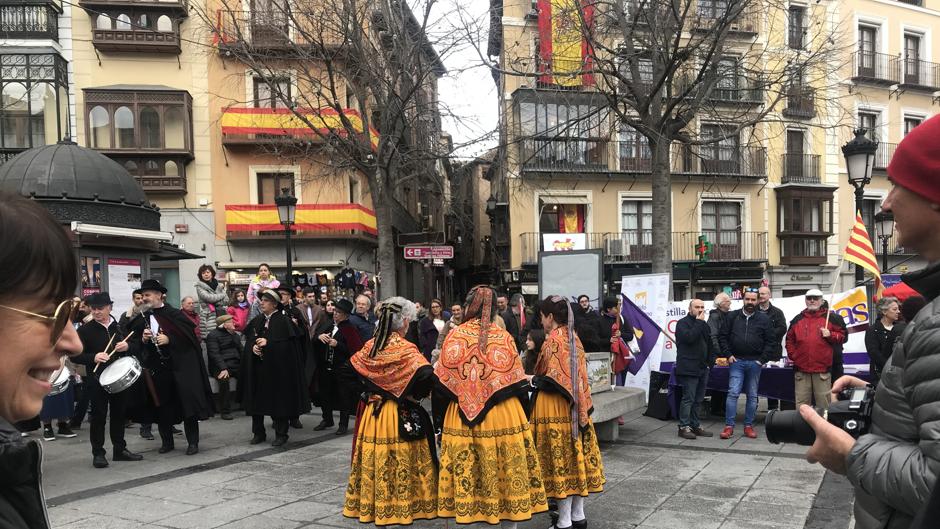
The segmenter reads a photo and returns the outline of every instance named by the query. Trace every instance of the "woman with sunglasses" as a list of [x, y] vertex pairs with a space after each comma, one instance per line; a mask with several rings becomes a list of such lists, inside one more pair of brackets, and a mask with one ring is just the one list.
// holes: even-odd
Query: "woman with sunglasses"
[[40, 482], [42, 449], [38, 442], [23, 440], [11, 423], [38, 416], [44, 398], [51, 388], [51, 380], [61, 366], [63, 355], [77, 355], [83, 347], [71, 322], [80, 303], [74, 297], [77, 287], [78, 269], [72, 246], [63, 228], [38, 204], [18, 196], [0, 193], [0, 232], [4, 235], [0, 248], [0, 306], [4, 324], [0, 327], [0, 518], [5, 529], [48, 529], [50, 525]]

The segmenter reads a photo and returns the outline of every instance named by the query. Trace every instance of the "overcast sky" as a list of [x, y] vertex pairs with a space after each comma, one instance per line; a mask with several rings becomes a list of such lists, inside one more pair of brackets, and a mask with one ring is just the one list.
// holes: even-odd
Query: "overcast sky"
[[[498, 143], [495, 133], [498, 122], [497, 90], [489, 69], [485, 64], [488, 26], [489, 0], [437, 0], [432, 9], [432, 21], [428, 26], [429, 37], [441, 55], [449, 73], [439, 82], [439, 87], [445, 131], [451, 134], [457, 149], [456, 156], [471, 157], [481, 154]], [[428, 0], [418, 0], [414, 7], [419, 12]]]

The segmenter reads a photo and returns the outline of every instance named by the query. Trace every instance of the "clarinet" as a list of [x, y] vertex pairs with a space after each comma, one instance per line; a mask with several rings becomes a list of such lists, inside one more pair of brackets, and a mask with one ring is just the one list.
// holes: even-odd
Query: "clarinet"
[[[153, 316], [152, 307], [145, 305], [141, 305], [141, 316], [144, 320], [145, 324], [145, 328], [149, 329], [150, 319]], [[168, 357], [164, 355], [161, 349], [156, 340], [156, 334], [154, 334], [151, 339], [150, 342], [156, 351], [158, 355], [161, 360], [166, 360]]]

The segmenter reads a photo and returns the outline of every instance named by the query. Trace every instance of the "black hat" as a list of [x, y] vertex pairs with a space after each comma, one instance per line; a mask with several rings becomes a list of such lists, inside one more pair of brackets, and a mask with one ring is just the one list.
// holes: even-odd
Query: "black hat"
[[88, 296], [85, 301], [88, 306], [92, 307], [102, 307], [114, 304], [113, 303], [108, 292], [98, 292], [100, 293], [95, 293]]
[[151, 291], [157, 291], [166, 294], [168, 290], [160, 284], [160, 282], [154, 279], [147, 279], [142, 282], [140, 289], [141, 292], [150, 290]]
[[258, 295], [259, 299], [262, 298], [267, 297], [275, 303], [280, 304], [280, 297], [275, 290], [271, 289], [266, 289], [259, 292]]
[[343, 298], [334, 303], [334, 310], [339, 310], [347, 314], [352, 314], [354, 310], [354, 306], [350, 300]]

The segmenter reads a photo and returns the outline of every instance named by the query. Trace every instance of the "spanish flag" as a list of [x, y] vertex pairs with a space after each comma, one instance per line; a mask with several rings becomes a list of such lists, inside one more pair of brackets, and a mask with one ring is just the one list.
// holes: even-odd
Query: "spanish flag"
[[593, 25], [593, 0], [537, 0], [539, 44], [539, 79], [542, 83], [560, 86], [590, 86], [594, 84], [591, 47], [588, 39]]
[[860, 266], [872, 273], [875, 279], [876, 292], [873, 298], [878, 299], [884, 289], [881, 279], [880, 271], [870, 238], [860, 212], [857, 212], [856, 221], [849, 239], [845, 252], [844, 259]]

